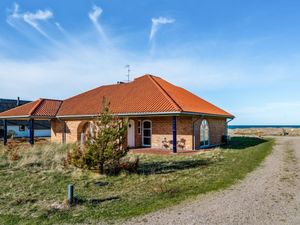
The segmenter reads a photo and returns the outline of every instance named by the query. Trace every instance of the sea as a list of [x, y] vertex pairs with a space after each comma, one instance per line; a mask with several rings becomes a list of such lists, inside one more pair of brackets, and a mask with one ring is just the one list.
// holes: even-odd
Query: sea
[[228, 128], [231, 129], [241, 129], [258, 128], [300, 128], [300, 125], [228, 125]]

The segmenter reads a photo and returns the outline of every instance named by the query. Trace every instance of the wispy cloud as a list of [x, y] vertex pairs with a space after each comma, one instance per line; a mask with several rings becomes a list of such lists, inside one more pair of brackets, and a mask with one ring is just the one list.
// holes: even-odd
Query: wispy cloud
[[[48, 10], [38, 10], [34, 13], [20, 11], [19, 5], [15, 4], [7, 19], [10, 25], [21, 31], [24, 26], [28, 28], [27, 24], [44, 36], [56, 36], [52, 32], [58, 29], [68, 37], [59, 41], [63, 44], [63, 50], [59, 45], [51, 46], [44, 44], [46, 38], [41, 38], [41, 47], [32, 52], [21, 44], [17, 48], [13, 40], [4, 40], [4, 36], [0, 36], [0, 74], [1, 80], [0, 84], [1, 96], [5, 98], [12, 98], [19, 94], [22, 98], [32, 99], [43, 97], [63, 99], [100, 85], [113, 83], [124, 78], [126, 71], [123, 66], [130, 63], [132, 70], [132, 79], [146, 73], [158, 75], [169, 81], [208, 99], [214, 97], [213, 102], [234, 114], [238, 117], [235, 121], [266, 123], [275, 123], [280, 117], [282, 123], [300, 123], [300, 117], [296, 115], [300, 108], [300, 104], [298, 100], [298, 84], [300, 80], [299, 72], [300, 68], [299, 64], [300, 56], [274, 59], [275, 57], [267, 58], [262, 62], [254, 57], [251, 52], [240, 58], [240, 50], [237, 56], [225, 53], [221, 57], [218, 50], [223, 48], [224, 43], [208, 39], [209, 43], [201, 42], [176, 44], [171, 47], [167, 46], [161, 46], [162, 53], [155, 57], [149, 57], [148, 51], [136, 51], [127, 47], [118, 45], [113, 47], [107, 43], [102, 44], [95, 40], [95, 34], [90, 32], [84, 33], [68, 33], [68, 29], [63, 27], [53, 19], [49, 22], [56, 28], [44, 30], [43, 22], [53, 18], [53, 13]], [[86, 12], [94, 26], [103, 41], [107, 38], [100, 21], [103, 12], [100, 7], [94, 6], [90, 13]], [[152, 18], [152, 25], [149, 37], [150, 44], [154, 46], [159, 29], [165, 24], [175, 23], [174, 19], [162, 17]], [[232, 49], [240, 49], [249, 44], [243, 42], [238, 44], [234, 41], [235, 48], [227, 44], [230, 53]], [[277, 101], [266, 105], [264, 100], [266, 93], [276, 97], [270, 98]], [[17, 57], [11, 57], [11, 50], [17, 49]], [[286, 104], [282, 97], [288, 97], [290, 102]], [[284, 94], [293, 91], [295, 92], [294, 96]], [[208, 57], [209, 52], [218, 56]], [[255, 42], [251, 48], [258, 47]], [[282, 98], [275, 96], [279, 92]], [[18, 94], [14, 88], [18, 86]], [[254, 92], [262, 92], [261, 96]], [[242, 103], [236, 103], [240, 98]], [[4, 51], [5, 47], [10, 49]], [[269, 116], [272, 111], [272, 118]], [[25, 57], [20, 57], [24, 53]], [[239, 98], [235, 98], [238, 94]]]
[[88, 14], [90, 19], [98, 32], [103, 40], [103, 41], [107, 42], [107, 37], [103, 29], [101, 23], [100, 25], [99, 19], [103, 12], [102, 8], [98, 7], [99, 6], [94, 5], [91, 12]]
[[175, 20], [171, 18], [161, 17], [157, 17], [159, 18], [152, 18], [152, 24], [150, 33], [149, 38], [150, 42], [151, 41], [155, 38], [155, 36], [160, 27], [161, 26], [166, 24], [170, 24], [175, 22]]
[[34, 13], [29, 12], [21, 13], [20, 12], [20, 8], [18, 4], [16, 3], [15, 3], [11, 14], [9, 16], [8, 14], [7, 20], [8, 24], [12, 26], [12, 27], [16, 27], [16, 23], [14, 23], [18, 20], [22, 20], [23, 21], [32, 27], [42, 35], [51, 40], [52, 40], [50, 36], [43, 30], [39, 24], [40, 21], [46, 21], [54, 17], [52, 11], [48, 10], [38, 10]]
[[58, 30], [62, 32], [64, 35], [66, 33], [65, 29], [62, 27], [60, 23], [56, 22], [55, 23], [55, 24]]

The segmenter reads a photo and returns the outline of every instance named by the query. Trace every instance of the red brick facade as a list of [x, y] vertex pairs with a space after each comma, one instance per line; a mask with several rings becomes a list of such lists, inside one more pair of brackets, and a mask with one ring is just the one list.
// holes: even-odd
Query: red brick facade
[[[151, 121], [152, 126], [151, 145], [152, 148], [173, 149], [172, 120], [172, 116], [154, 116], [152, 117], [134, 117], [129, 119], [134, 120], [134, 127], [135, 131], [134, 140], [136, 148], [143, 147], [143, 121]], [[178, 116], [176, 120], [177, 122], [177, 149], [183, 150], [200, 149], [200, 127], [203, 117], [182, 116]], [[55, 119], [51, 121], [51, 141], [59, 143], [73, 143], [77, 141], [80, 141], [81, 133], [86, 133], [83, 130], [88, 120], [66, 120], [64, 121]], [[225, 118], [204, 118], [207, 120], [209, 128], [209, 145], [220, 145], [222, 140], [222, 136], [227, 134], [227, 124]], [[140, 127], [138, 126], [140, 121]]]

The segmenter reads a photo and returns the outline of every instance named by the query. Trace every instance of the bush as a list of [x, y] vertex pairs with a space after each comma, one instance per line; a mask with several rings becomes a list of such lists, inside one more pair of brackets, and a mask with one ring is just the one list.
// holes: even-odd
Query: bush
[[102, 111], [99, 115], [97, 119], [91, 124], [93, 129], [91, 134], [85, 145], [78, 146], [74, 149], [68, 154], [68, 162], [77, 167], [90, 169], [94, 170], [98, 170], [100, 174], [107, 173], [107, 168], [109, 168], [108, 174], [113, 170], [113, 173], [118, 172], [120, 163], [120, 159], [124, 157], [127, 153], [129, 149], [125, 145], [127, 129], [127, 120], [121, 119], [117, 117], [112, 116], [109, 109], [109, 103], [104, 97], [102, 107]]

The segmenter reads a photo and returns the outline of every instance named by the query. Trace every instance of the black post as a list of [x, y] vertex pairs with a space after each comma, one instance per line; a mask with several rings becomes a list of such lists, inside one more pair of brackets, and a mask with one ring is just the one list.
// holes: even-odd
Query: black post
[[34, 119], [30, 119], [29, 122], [29, 143], [32, 145], [34, 145]]
[[173, 121], [172, 126], [173, 124], [172, 128], [173, 138], [173, 153], [176, 153], [177, 151], [177, 129], [176, 120], [176, 116], [173, 116]]
[[7, 120], [3, 120], [4, 130], [4, 135], [3, 133], [4, 137], [4, 145], [7, 145]]
[[69, 205], [72, 205], [74, 201], [74, 186], [71, 184], [69, 184], [68, 187], [68, 201]]

